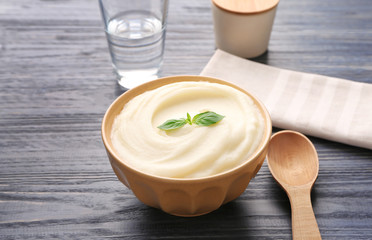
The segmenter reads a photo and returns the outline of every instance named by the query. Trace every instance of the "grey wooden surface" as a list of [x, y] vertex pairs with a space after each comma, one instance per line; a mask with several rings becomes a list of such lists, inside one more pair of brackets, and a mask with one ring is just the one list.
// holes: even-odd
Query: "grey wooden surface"
[[[262, 168], [243, 194], [236, 200], [205, 216], [190, 218], [175, 217], [143, 205], [116, 178], [109, 164], [100, 136], [100, 124], [106, 108], [122, 92], [114, 81], [97, 1], [89, 0], [0, 0], [0, 239], [244, 239], [291, 239], [290, 207], [287, 197], [274, 181], [265, 162]], [[273, 66], [372, 83], [372, 2], [368, 0], [282, 0], [279, 5], [268, 53], [253, 60]], [[323, 239], [372, 239], [372, 151], [315, 138], [311, 138], [315, 145], [320, 159], [320, 172], [312, 194], [314, 209]], [[198, 75], [215, 51], [210, 4], [208, 0], [173, 0], [170, 5], [165, 55], [162, 76], [190, 74]]]

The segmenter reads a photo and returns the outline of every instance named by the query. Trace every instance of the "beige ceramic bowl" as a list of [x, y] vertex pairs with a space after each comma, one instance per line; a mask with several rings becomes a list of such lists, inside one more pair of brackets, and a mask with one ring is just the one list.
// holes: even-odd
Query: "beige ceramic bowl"
[[[129, 188], [130, 188], [139, 200], [149, 206], [161, 209], [169, 214], [181, 216], [196, 216], [205, 214], [217, 209], [222, 205], [238, 197], [243, 193], [251, 179], [255, 176], [261, 167], [267, 152], [268, 144], [272, 129], [270, 117], [264, 106], [254, 97], [240, 88], [232, 84], [217, 79], [199, 76], [175, 76], [173, 77], [168, 77], [149, 82], [127, 91], [116, 99], [108, 109], [103, 119], [102, 126], [102, 138], [112, 167], [119, 180]], [[168, 84], [182, 81], [205, 81], [227, 85], [235, 88], [249, 95], [254, 101], [258, 107], [265, 121], [265, 132], [262, 140], [254, 154], [242, 164], [230, 170], [216, 175], [200, 178], [179, 179], [156, 176], [139, 171], [125, 164], [125, 159], [120, 159], [113, 146], [110, 138], [111, 134], [112, 125], [115, 118], [122, 110], [124, 105], [133, 98], [142, 93], [159, 87]]]

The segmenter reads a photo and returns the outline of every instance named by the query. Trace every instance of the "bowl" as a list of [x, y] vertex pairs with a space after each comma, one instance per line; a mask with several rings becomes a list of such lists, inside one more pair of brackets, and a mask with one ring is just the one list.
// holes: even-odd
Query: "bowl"
[[[220, 206], [237, 198], [244, 192], [250, 181], [257, 173], [263, 164], [268, 148], [268, 144], [272, 130], [272, 126], [270, 117], [265, 107], [259, 100], [249, 93], [242, 89], [230, 83], [218, 79], [200, 76], [174, 76], [163, 78], [143, 84], [127, 91], [116, 99], [107, 110], [102, 121], [102, 138], [111, 166], [117, 177], [123, 184], [129, 188], [140, 201], [149, 206], [160, 209], [172, 215], [189, 217], [203, 215], [218, 209]], [[226, 85], [237, 89], [251, 97], [258, 108], [263, 117], [264, 125], [264, 133], [259, 145], [252, 155], [245, 161], [241, 164], [227, 171], [215, 175], [198, 178], [171, 178], [152, 175], [138, 170], [126, 164], [119, 156], [114, 148], [110, 138], [113, 123], [115, 118], [122, 110], [125, 104], [133, 98], [140, 94], [167, 84], [184, 81], [204, 81]]]

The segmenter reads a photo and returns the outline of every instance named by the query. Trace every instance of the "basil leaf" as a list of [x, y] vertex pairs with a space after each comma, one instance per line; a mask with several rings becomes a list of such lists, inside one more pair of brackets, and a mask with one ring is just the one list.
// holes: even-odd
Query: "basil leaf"
[[216, 123], [220, 121], [225, 117], [214, 112], [208, 111], [195, 115], [192, 119], [189, 113], [187, 113], [187, 118], [173, 119], [168, 120], [158, 127], [159, 129], [164, 130], [172, 130], [177, 129], [182, 127], [187, 123], [191, 125], [194, 124], [201, 126], [209, 126]]
[[216, 123], [220, 121], [225, 117], [214, 112], [208, 111], [206, 112], [205, 112], [195, 115], [192, 120], [192, 123], [194, 123], [200, 126], [209, 126]]
[[168, 120], [159, 126], [158, 127], [159, 129], [164, 130], [172, 130], [180, 128], [186, 124], [186, 119], [182, 118], [180, 119], [172, 119]]
[[192, 121], [191, 117], [189, 113], [187, 113], [187, 117], [186, 122], [191, 125], [192, 125]]

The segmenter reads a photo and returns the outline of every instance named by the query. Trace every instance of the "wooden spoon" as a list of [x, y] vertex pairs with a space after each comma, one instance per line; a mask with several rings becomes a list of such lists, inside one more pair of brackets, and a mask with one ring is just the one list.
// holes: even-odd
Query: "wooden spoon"
[[318, 175], [319, 167], [319, 162], [316, 150], [310, 140], [300, 133], [293, 131], [286, 130], [277, 133], [272, 136], [270, 141], [267, 158], [269, 168], [273, 176], [281, 187], [286, 191], [290, 201], [292, 212], [292, 233], [293, 239], [321, 239], [321, 237], [312, 207], [310, 194], [313, 185]]

